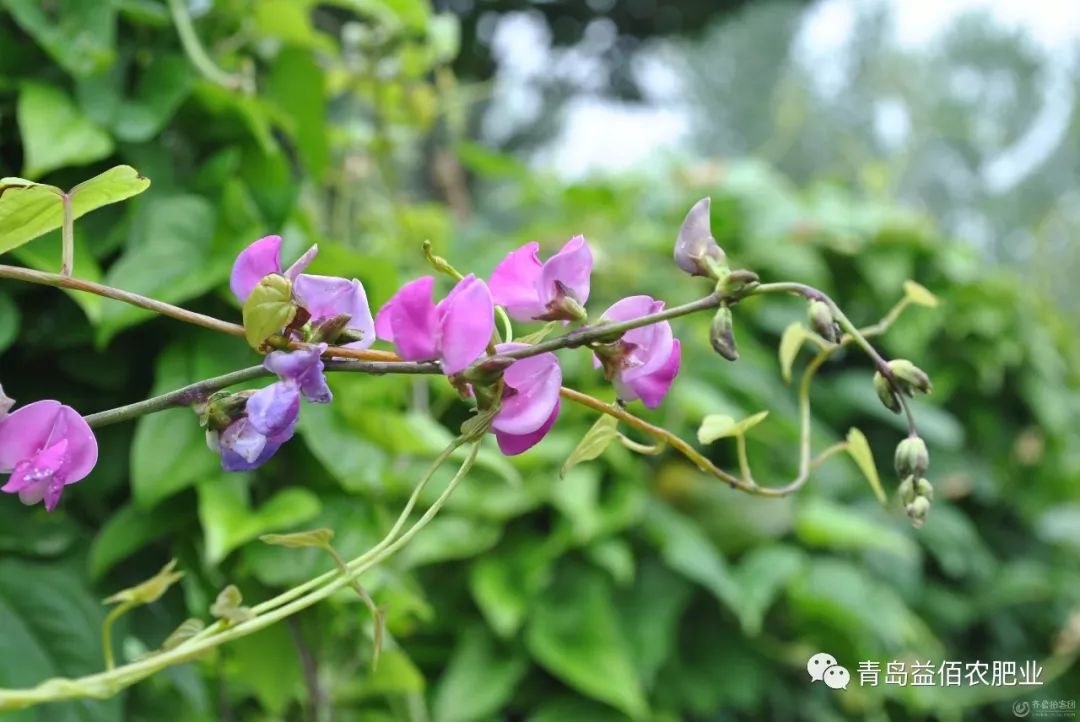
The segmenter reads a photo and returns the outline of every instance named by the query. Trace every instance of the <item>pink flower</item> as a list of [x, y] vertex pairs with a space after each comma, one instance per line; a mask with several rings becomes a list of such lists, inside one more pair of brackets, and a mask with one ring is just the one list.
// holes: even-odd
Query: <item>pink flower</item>
[[[500, 410], [491, 424], [502, 452], [507, 455], [520, 454], [538, 443], [554, 425], [560, 409], [560, 390], [562, 382], [562, 373], [556, 356], [552, 353], [544, 353], [516, 361], [504, 373], [505, 388]], [[528, 347], [526, 344], [506, 343], [495, 348], [500, 353]]]
[[55, 510], [66, 484], [72, 484], [85, 478], [95, 466], [98, 456], [98, 448], [96, 438], [83, 417], [70, 407], [62, 405], [57, 401], [46, 400], [33, 403], [18, 409], [0, 421], [0, 473], [10, 474], [8, 481], [0, 490], [6, 493], [17, 493], [24, 504], [31, 505], [43, 500], [48, 511]]
[[484, 353], [494, 331], [493, 304], [491, 294], [483, 281], [470, 275], [462, 279], [443, 300], [435, 305], [433, 298], [434, 277], [430, 276], [421, 277], [403, 286], [379, 311], [375, 320], [375, 328], [379, 338], [393, 342], [402, 358], [408, 360], [425, 360], [440, 359], [445, 373], [450, 376], [463, 370]]
[[238, 255], [233, 267], [230, 282], [231, 291], [243, 303], [262, 279], [269, 275], [276, 274], [284, 275], [291, 280], [295, 280], [300, 273], [308, 266], [317, 254], [318, 248], [315, 244], [286, 271], [282, 271], [281, 252], [281, 236], [271, 235], [255, 241]]
[[716, 277], [718, 271], [726, 262], [726, 256], [711, 233], [710, 198], [703, 198], [694, 204], [686, 216], [678, 234], [674, 251], [674, 258], [680, 269], [693, 276]]
[[345, 344], [347, 348], [368, 348], [373, 344], [376, 338], [374, 325], [365, 290], [360, 280], [307, 274], [301, 274], [295, 280], [293, 288], [295, 300], [311, 314], [313, 324], [317, 325], [329, 319], [342, 315], [348, 315], [350, 320], [345, 326], [346, 330], [361, 334], [361, 340]]
[[534, 320], [583, 320], [584, 306], [590, 294], [590, 278], [593, 262], [592, 254], [583, 236], [579, 235], [570, 239], [559, 252], [543, 263], [538, 258], [539, 243], [532, 242], [508, 254], [492, 273], [490, 287], [495, 303], [504, 307], [511, 318], [524, 322]]
[[[595, 362], [598, 367], [602, 363], [614, 383], [619, 398], [624, 401], [641, 400], [649, 408], [656, 408], [666, 395], [679, 370], [681, 357], [680, 342], [673, 337], [670, 323], [666, 321], [630, 330]], [[620, 322], [633, 320], [663, 310], [664, 303], [646, 295], [623, 298], [602, 314], [601, 321]]]

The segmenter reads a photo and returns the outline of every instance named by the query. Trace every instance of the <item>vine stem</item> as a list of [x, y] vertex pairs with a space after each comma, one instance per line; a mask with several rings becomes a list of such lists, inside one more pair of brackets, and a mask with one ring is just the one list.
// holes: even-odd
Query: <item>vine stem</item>
[[249, 91], [250, 80], [241, 75], [230, 74], [223, 70], [212, 60], [203, 47], [195, 30], [184, 0], [168, 0], [170, 11], [184, 50], [191, 62], [202, 75], [209, 80], [230, 90], [242, 90]]
[[480, 447], [480, 441], [475, 439], [465, 459], [446, 488], [414, 525], [395, 539], [390, 534], [375, 548], [348, 564], [348, 575], [336, 570], [318, 578], [329, 582], [247, 621], [230, 626], [218, 626], [216, 634], [194, 638], [171, 650], [103, 672], [76, 679], [52, 679], [27, 690], [0, 690], [0, 710], [18, 710], [40, 703], [88, 697], [106, 698], [167, 667], [195, 660], [213, 648], [261, 630], [328, 598], [340, 590], [348, 587], [363, 573], [395, 553], [419, 533], [438, 513], [474, 464]]
[[61, 195], [63, 212], [62, 233], [62, 258], [60, 274], [67, 277], [71, 276], [74, 270], [74, 217], [71, 193], [67, 192]]

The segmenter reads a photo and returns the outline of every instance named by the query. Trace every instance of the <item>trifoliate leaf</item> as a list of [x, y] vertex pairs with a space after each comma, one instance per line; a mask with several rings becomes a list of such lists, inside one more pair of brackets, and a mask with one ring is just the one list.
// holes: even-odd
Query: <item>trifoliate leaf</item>
[[604, 413], [585, 434], [571, 453], [564, 463], [560, 471], [560, 478], [564, 478], [571, 468], [583, 462], [598, 458], [618, 436], [618, 420], [614, 417]]
[[869, 483], [880, 503], [884, 505], [886, 501], [886, 496], [880, 480], [869, 444], [865, 436], [858, 428], [852, 427], [849, 431], [847, 437], [847, 450]]
[[249, 344], [257, 350], [271, 337], [280, 332], [293, 321], [298, 309], [292, 298], [292, 284], [285, 276], [273, 274], [265, 277], [252, 291], [243, 306], [243, 318], [246, 338]]
[[742, 434], [762, 422], [768, 415], [769, 411], [762, 411], [737, 422], [730, 416], [717, 414], [706, 416], [698, 430], [699, 443], [708, 444], [720, 439], [737, 436]]

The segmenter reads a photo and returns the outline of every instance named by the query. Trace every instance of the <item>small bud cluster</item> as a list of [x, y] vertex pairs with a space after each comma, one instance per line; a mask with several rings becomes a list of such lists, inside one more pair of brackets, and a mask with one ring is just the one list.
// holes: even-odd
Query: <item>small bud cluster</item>
[[897, 359], [887, 363], [891, 380], [879, 371], [875, 373], [873, 381], [875, 391], [885, 407], [897, 414], [901, 413], [902, 407], [898, 392], [912, 398], [916, 392], [927, 394], [932, 392], [932, 385], [928, 375], [909, 361], [905, 359]]
[[929, 454], [925, 442], [916, 434], [903, 440], [897, 447], [895, 457], [895, 468], [900, 479], [899, 494], [905, 510], [915, 527], [919, 528], [924, 524], [933, 499], [933, 487], [925, 477], [929, 464]]

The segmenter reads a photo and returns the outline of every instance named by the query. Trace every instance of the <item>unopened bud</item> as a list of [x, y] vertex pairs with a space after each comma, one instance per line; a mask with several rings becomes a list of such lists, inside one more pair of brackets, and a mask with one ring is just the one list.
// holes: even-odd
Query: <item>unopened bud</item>
[[739, 269], [722, 275], [718, 280], [716, 290], [720, 295], [729, 297], [742, 295], [747, 289], [757, 285], [759, 281], [759, 276], [755, 273], [751, 271], [743, 269]]
[[15, 400], [7, 397], [3, 390], [2, 384], [0, 386], [0, 420], [3, 420], [7, 415], [9, 411], [15, 404]]
[[710, 198], [703, 198], [693, 205], [685, 218], [678, 234], [674, 252], [674, 258], [679, 268], [691, 275], [717, 278], [721, 269], [726, 266], [726, 256], [711, 233]]
[[888, 366], [894, 378], [898, 381], [901, 388], [911, 396], [915, 390], [928, 395], [932, 390], [932, 385], [929, 376], [923, 371], [906, 359], [898, 359], [889, 362]]
[[880, 372], [876, 372], [873, 379], [873, 384], [876, 392], [879, 398], [885, 407], [894, 413], [900, 414], [901, 410], [901, 405], [889, 381]]
[[497, 382], [503, 374], [516, 360], [506, 356], [497, 355], [485, 357], [462, 372], [463, 377], [469, 382], [481, 386], [490, 386]]
[[722, 304], [715, 315], [710, 328], [710, 342], [715, 351], [729, 361], [736, 361], [739, 356], [733, 333], [732, 313], [729, 307]]
[[924, 497], [931, 501], [933, 500], [933, 486], [926, 478], [919, 478], [915, 484], [915, 493], [919, 496]]
[[898, 494], [901, 501], [905, 506], [905, 507], [913, 501], [916, 495], [915, 491], [914, 478], [909, 476], [902, 481], [898, 488]]
[[351, 334], [346, 340], [342, 337], [351, 318], [350, 314], [338, 314], [319, 322], [312, 330], [311, 342], [333, 344], [338, 342], [347, 343], [362, 340], [362, 332], [357, 338], [355, 334]]
[[538, 320], [549, 321], [559, 321], [582, 322], [588, 319], [588, 312], [567, 286], [556, 279], [555, 284], [557, 290], [556, 297], [547, 303], [545, 313], [534, 318]]
[[905, 510], [915, 528], [921, 528], [924, 524], [931, 506], [931, 500], [924, 496], [916, 496], [910, 503], [906, 505]]
[[905, 438], [897, 447], [895, 454], [895, 467], [899, 477], [904, 478], [911, 476], [920, 477], [927, 472], [929, 464], [929, 456], [927, 447], [924, 441], [918, 436]]
[[839, 339], [839, 335], [836, 322], [831, 309], [826, 303], [820, 300], [812, 300], [808, 305], [808, 317], [812, 328], [823, 338], [832, 343], [836, 343]]

